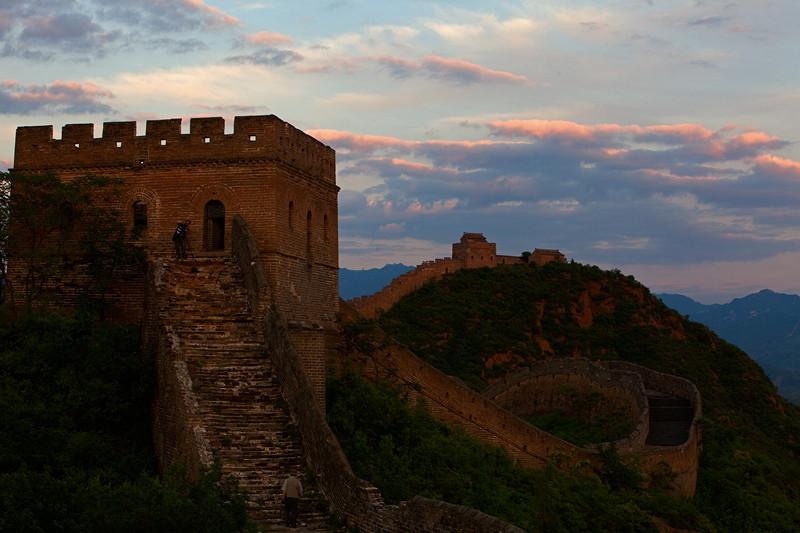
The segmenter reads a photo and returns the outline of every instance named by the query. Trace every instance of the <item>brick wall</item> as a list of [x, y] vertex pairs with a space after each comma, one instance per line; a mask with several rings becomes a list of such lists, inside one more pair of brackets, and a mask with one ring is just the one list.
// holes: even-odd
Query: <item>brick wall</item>
[[[125, 184], [115, 206], [131, 228], [134, 223], [134, 204], [145, 205], [147, 226], [143, 241], [151, 257], [173, 254], [172, 234], [179, 219], [192, 219], [188, 241], [195, 256], [231, 253], [233, 217], [238, 214], [247, 220], [261, 253], [260, 260], [269, 281], [272, 298], [281, 303], [288, 320], [311, 322], [320, 326], [333, 325], [338, 304], [338, 216], [334, 150], [273, 115], [235, 117], [232, 134], [226, 134], [223, 118], [191, 118], [188, 134], [181, 131], [182, 119], [147, 120], [145, 136], [136, 136], [136, 122], [105, 122], [101, 137], [94, 138], [94, 124], [70, 124], [63, 126], [60, 139], [53, 139], [53, 126], [17, 127], [14, 171], [27, 173], [52, 171], [65, 180], [89, 173], [122, 179]], [[120, 284], [121, 311], [134, 321], [140, 316], [144, 293], [141, 279], [134, 284]], [[12, 259], [8, 269], [12, 283], [19, 279], [19, 268]], [[208, 213], [207, 207], [219, 204], [225, 209], [221, 216]], [[72, 299], [68, 291], [61, 303], [68, 305]]]
[[[311, 364], [296, 346], [303, 346], [305, 351], [314, 348], [332, 356], [331, 345], [336, 333], [297, 322], [291, 323], [282, 318], [275, 303], [264, 304], [269, 298], [268, 285], [257, 258], [259, 253], [246, 223], [241, 217], [236, 217], [234, 233], [237, 237], [234, 246], [243, 274], [252, 309], [259, 312], [259, 328], [265, 344], [265, 350], [274, 366], [283, 393], [301, 432], [307, 463], [315, 473], [318, 482], [335, 511], [361, 530], [367, 532], [395, 533], [458, 532], [493, 533], [497, 532], [518, 533], [523, 531], [498, 519], [468, 508], [418, 497], [397, 506], [386, 505], [375, 487], [354, 475], [338, 442], [327, 424], [324, 413], [324, 368], [315, 365], [322, 358], [315, 358]], [[319, 379], [323, 386], [320, 390]]]
[[[481, 394], [516, 415], [526, 417], [558, 412], [573, 412], [576, 417], [590, 420], [616, 408], [624, 411], [632, 430], [626, 437], [615, 442], [617, 449], [623, 452], [638, 452], [643, 448], [648, 434], [649, 410], [645, 389], [639, 374], [630, 369], [609, 369], [595, 364], [584, 358], [560, 358], [536, 362], [507, 376], [488, 387]], [[603, 398], [590, 408], [579, 406], [580, 412], [575, 412], [574, 397], [571, 391], [583, 395], [594, 392], [600, 392]]]
[[213, 461], [211, 448], [201, 423], [197, 398], [193, 392], [187, 366], [180, 349], [178, 338], [168, 325], [159, 320], [156, 290], [161, 281], [163, 266], [157, 262], [151, 262], [148, 269], [147, 298], [147, 308], [143, 318], [143, 341], [144, 353], [153, 356], [156, 375], [156, 387], [153, 411], [153, 438], [159, 466], [165, 468], [177, 461], [183, 464], [190, 475], [196, 475], [201, 467], [208, 467]]
[[[452, 245], [452, 257], [423, 262], [414, 269], [399, 276], [377, 293], [352, 299], [348, 302], [365, 318], [375, 318], [390, 308], [404, 296], [418, 289], [428, 282], [440, 279], [446, 274], [464, 268], [495, 267], [502, 264], [514, 264], [526, 262], [519, 256], [496, 255], [496, 243], [489, 243], [481, 233], [464, 233], [459, 242]], [[541, 265], [551, 261], [563, 261], [565, 256], [556, 250], [536, 249], [528, 258], [529, 262]]]
[[636, 364], [620, 361], [604, 361], [602, 365], [612, 369], [629, 370], [634, 371], [640, 375], [645, 388], [665, 392], [690, 401], [693, 409], [693, 419], [686, 442], [677, 446], [645, 446], [640, 453], [647, 464], [652, 467], [663, 461], [668, 464], [678, 476], [674, 483], [675, 487], [674, 493], [680, 497], [689, 498], [694, 496], [696, 487], [699, 464], [699, 457], [702, 450], [702, 435], [699, 420], [702, 415], [702, 398], [696, 386], [689, 380], [672, 375], [656, 371]]
[[313, 386], [294, 349], [288, 327], [275, 308], [266, 309], [261, 322], [268, 354], [273, 362], [285, 397], [300, 428], [308, 463], [313, 470], [328, 500], [339, 515], [345, 517], [349, 524], [365, 532], [396, 533], [472, 532], [477, 533], [524, 533], [521, 529], [473, 509], [420, 497], [396, 506], [384, 504], [378, 489], [354, 475], [341, 448], [326, 422], [324, 413], [314, 398]]
[[[517, 417], [516, 404], [531, 401], [526, 396], [539, 394], [535, 387], [543, 386], [545, 390], [540, 399], [555, 409], [563, 392], [558, 389], [567, 383], [583, 393], [599, 389], [616, 401], [629, 405], [629, 416], [636, 424], [627, 437], [614, 442], [619, 451], [640, 455], [649, 469], [662, 461], [666, 462], [678, 476], [673, 493], [679, 497], [692, 497], [695, 491], [700, 448], [700, 441], [697, 427], [698, 409], [687, 441], [680, 446], [650, 446], [645, 444], [649, 427], [649, 410], [645, 390], [650, 387], [691, 400], [693, 405], [699, 405], [700, 397], [694, 385], [682, 378], [654, 372], [639, 366], [622, 363], [605, 368], [582, 358], [562, 358], [540, 362], [498, 381], [481, 394], [471, 390], [459, 381], [438, 371], [401, 346], [393, 345], [382, 332], [377, 330], [373, 353], [355, 361], [364, 377], [398, 379], [407, 385], [410, 397], [423, 400], [426, 408], [439, 420], [449, 424], [463, 426], [468, 434], [488, 444], [505, 448], [510, 456], [527, 466], [535, 468], [543, 466], [554, 452], [569, 454], [574, 462], [587, 460], [595, 464], [600, 463], [597, 446], [579, 447], [540, 430]], [[357, 311], [342, 304], [344, 320], [354, 320], [359, 316]], [[346, 354], [352, 358], [357, 354]]]

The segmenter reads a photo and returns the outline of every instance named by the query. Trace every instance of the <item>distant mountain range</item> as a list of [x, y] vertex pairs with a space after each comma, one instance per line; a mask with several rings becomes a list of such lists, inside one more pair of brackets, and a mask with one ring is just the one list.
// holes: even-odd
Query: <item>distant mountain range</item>
[[399, 263], [397, 264], [388, 264], [381, 268], [377, 268], [361, 270], [353, 270], [341, 268], [339, 272], [339, 289], [340, 297], [345, 300], [349, 300], [353, 298], [374, 294], [390, 283], [395, 278], [415, 268], [414, 266], [409, 266]]
[[665, 304], [694, 321], [704, 324], [725, 340], [739, 347], [760, 364], [770, 378], [777, 385], [781, 395], [796, 404], [800, 404], [800, 296], [783, 294], [766, 289], [725, 304], [704, 305], [682, 295], [672, 294], [656, 294]]

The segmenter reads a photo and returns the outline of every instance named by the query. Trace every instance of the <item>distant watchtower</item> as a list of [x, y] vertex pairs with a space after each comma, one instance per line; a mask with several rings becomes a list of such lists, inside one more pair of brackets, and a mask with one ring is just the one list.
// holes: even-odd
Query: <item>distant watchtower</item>
[[[338, 306], [338, 252], [337, 193], [334, 150], [275, 116], [236, 116], [231, 134], [226, 134], [224, 118], [191, 118], [188, 133], [182, 133], [182, 119], [147, 120], [145, 136], [137, 136], [135, 122], [104, 122], [101, 138], [94, 138], [94, 124], [70, 124], [63, 126], [60, 139], [53, 139], [53, 126], [17, 127], [14, 171], [28, 173], [52, 171], [65, 181], [89, 173], [122, 179], [125, 184], [117, 208], [129, 226], [144, 226], [147, 251], [152, 258], [172, 255], [171, 235], [179, 219], [192, 219], [188, 241], [195, 256], [217, 257], [231, 254], [233, 217], [240, 213], [254, 235], [268, 279], [270, 295], [292, 328], [304, 330], [303, 344], [316, 337], [312, 344], [325, 345], [326, 331], [332, 331]], [[123, 317], [133, 321], [140, 319], [145, 287], [140, 283], [117, 287]]]

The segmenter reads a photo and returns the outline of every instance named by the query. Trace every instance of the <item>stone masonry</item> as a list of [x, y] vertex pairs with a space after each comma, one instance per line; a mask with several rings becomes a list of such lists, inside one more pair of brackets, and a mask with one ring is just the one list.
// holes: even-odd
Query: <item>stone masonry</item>
[[439, 279], [446, 274], [464, 268], [495, 267], [502, 264], [511, 264], [527, 262], [541, 265], [551, 261], [564, 261], [564, 255], [557, 250], [536, 249], [527, 257], [496, 255], [496, 243], [489, 243], [482, 233], [464, 233], [459, 242], [452, 245], [452, 257], [423, 262], [414, 269], [396, 278], [387, 286], [375, 294], [352, 299], [348, 302], [365, 318], [376, 318], [382, 311], [387, 310], [404, 296], [418, 289], [427, 282]]
[[[338, 307], [338, 216], [334, 150], [275, 116], [236, 116], [230, 133], [226, 133], [223, 117], [191, 118], [187, 134], [180, 119], [148, 120], [144, 136], [137, 135], [135, 122], [104, 122], [101, 137], [94, 137], [94, 124], [69, 124], [62, 127], [60, 139], [53, 139], [53, 126], [29, 126], [17, 128], [13, 173], [55, 172], [63, 181], [89, 173], [121, 179], [125, 182], [115, 207], [129, 226], [145, 226], [144, 243], [151, 258], [168, 257], [173, 254], [171, 237], [178, 220], [190, 219], [189, 243], [194, 258], [231, 255], [233, 216], [244, 216], [257, 243], [272, 302], [278, 304], [293, 327], [293, 335], [320, 394], [324, 389], [324, 360], [334, 345], [322, 345], [332, 339]], [[134, 322], [141, 320], [144, 292], [141, 278], [117, 284], [118, 316]], [[20, 277], [19, 268], [11, 258], [8, 275], [12, 283]], [[62, 295], [61, 305], [70, 305], [69, 294]]]
[[[250, 497], [250, 516], [261, 523], [280, 523], [282, 506], [278, 498], [282, 481], [291, 468], [303, 471], [304, 459], [302, 442], [283, 398], [271, 361], [266, 355], [248, 304], [245, 287], [237, 265], [229, 259], [213, 258], [183, 261], [157, 260], [152, 264], [155, 296], [150, 303], [155, 321], [171, 333], [173, 349], [160, 355], [154, 434], [160, 463], [164, 469], [178, 459], [185, 464], [208, 467], [212, 460], [220, 460], [223, 475], [233, 475]], [[182, 409], [174, 407], [180, 403], [191, 407], [190, 421], [174, 419]], [[304, 520], [312, 519], [316, 511], [312, 505], [303, 505]], [[313, 502], [316, 487], [307, 483], [305, 502]], [[183, 399], [169, 384], [183, 380]], [[183, 431], [191, 437], [191, 446], [177, 444]]]

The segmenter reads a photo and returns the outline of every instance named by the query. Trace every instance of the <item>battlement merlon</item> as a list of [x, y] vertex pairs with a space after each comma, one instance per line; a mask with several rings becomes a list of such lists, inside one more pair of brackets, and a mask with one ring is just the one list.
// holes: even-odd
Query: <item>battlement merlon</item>
[[53, 139], [53, 126], [22, 126], [17, 128], [14, 161], [14, 170], [23, 171], [66, 168], [139, 167], [154, 164], [259, 160], [277, 160], [335, 184], [335, 154], [334, 150], [274, 115], [235, 116], [232, 134], [225, 134], [225, 120], [221, 117], [191, 118], [189, 133], [181, 133], [182, 119], [147, 120], [145, 136], [136, 136], [136, 122], [107, 122], [103, 124], [102, 137], [94, 138], [94, 124], [68, 124], [63, 126], [61, 139]]

